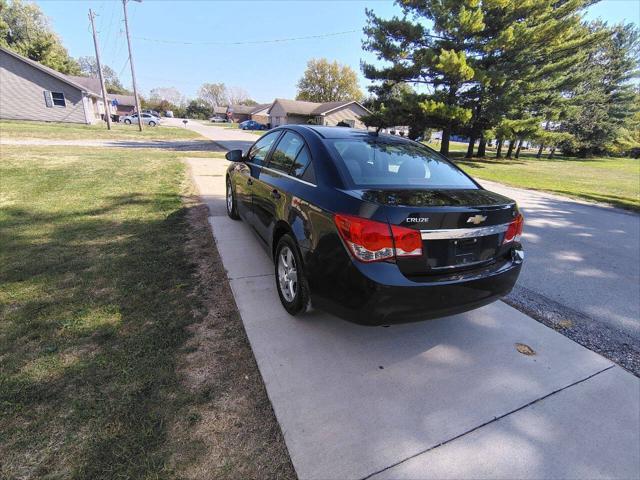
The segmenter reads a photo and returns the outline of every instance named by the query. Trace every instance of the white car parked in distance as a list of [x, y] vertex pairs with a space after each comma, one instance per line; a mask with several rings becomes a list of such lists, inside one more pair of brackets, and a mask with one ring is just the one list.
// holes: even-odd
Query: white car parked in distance
[[[147, 113], [142, 113], [141, 117], [144, 124], [152, 127], [161, 123], [159, 118]], [[136, 113], [128, 115], [121, 118], [121, 122], [127, 124], [138, 123], [138, 117]]]

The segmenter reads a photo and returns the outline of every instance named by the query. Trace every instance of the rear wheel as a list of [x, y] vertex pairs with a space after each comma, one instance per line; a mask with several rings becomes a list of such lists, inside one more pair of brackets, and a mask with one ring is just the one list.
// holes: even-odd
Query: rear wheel
[[286, 234], [281, 237], [278, 243], [276, 250], [275, 263], [275, 277], [276, 285], [281, 302], [283, 306], [288, 313], [295, 316], [306, 311], [309, 304], [310, 297], [303, 269], [301, 257], [299, 250], [294, 239], [290, 235]]
[[226, 203], [227, 213], [230, 218], [237, 220], [240, 218], [237, 212], [237, 208], [236, 201], [231, 181], [229, 177], [227, 177], [226, 199]]
[[124, 122], [126, 124], [131, 124], [131, 120], [127, 119], [125, 119]]
[[156, 122], [152, 121], [150, 121], [149, 124], [149, 126], [154, 127], [156, 126]]

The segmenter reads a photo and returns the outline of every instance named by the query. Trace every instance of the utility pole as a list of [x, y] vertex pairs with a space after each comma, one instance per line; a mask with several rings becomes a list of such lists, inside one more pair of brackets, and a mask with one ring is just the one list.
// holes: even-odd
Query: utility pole
[[[132, 79], [136, 109], [138, 121], [139, 130], [142, 131], [143, 127], [139, 99], [137, 91], [137, 87], [135, 74], [134, 63], [132, 53], [131, 43], [129, 30], [128, 26], [127, 7], [127, 0], [122, 0], [123, 5], [125, 26], [126, 33], [128, 46], [129, 56], [129, 62], [131, 67]], [[140, 2], [143, 0], [134, 0]]]
[[111, 130], [111, 122], [109, 106], [107, 99], [106, 90], [101, 66], [98, 42], [95, 27], [94, 20], [95, 16], [94, 12], [90, 8], [89, 13], [89, 18], [91, 22], [96, 58], [96, 60], [101, 88], [102, 98], [105, 111], [105, 116], [108, 130]]

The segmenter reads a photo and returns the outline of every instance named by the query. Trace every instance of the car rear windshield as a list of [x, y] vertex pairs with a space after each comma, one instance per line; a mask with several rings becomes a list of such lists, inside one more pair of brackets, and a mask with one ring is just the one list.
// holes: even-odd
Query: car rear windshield
[[352, 182], [358, 187], [418, 187], [433, 188], [474, 189], [478, 187], [455, 166], [424, 147], [413, 143], [392, 141], [381, 138], [369, 139], [333, 139], [328, 141], [340, 158]]

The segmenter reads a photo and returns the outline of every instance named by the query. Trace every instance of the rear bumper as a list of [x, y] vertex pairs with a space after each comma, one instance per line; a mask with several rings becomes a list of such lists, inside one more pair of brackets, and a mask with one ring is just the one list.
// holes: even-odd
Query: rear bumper
[[509, 293], [515, 284], [520, 273], [522, 262], [521, 256], [515, 255], [513, 259], [503, 261], [478, 270], [444, 276], [409, 279], [401, 274], [396, 265], [391, 263], [379, 263], [369, 264], [351, 263], [351, 267], [341, 277], [334, 280], [340, 288], [324, 289], [324, 295], [316, 295], [312, 288], [312, 300], [313, 304], [351, 322], [367, 325], [383, 325], [431, 319], [460, 313], [484, 306]]

